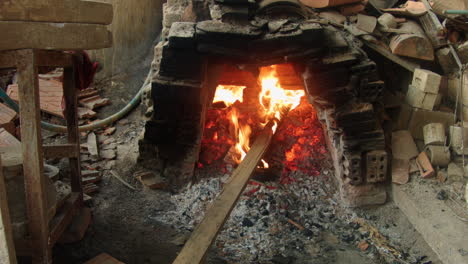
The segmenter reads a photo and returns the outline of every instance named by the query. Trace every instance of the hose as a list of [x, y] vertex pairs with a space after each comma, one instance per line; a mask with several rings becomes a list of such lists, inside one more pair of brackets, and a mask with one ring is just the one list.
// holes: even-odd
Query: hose
[[[120, 119], [126, 115], [137, 106], [141, 99], [142, 94], [144, 89], [151, 79], [151, 69], [146, 78], [144, 83], [137, 93], [126, 106], [116, 113], [104, 119], [87, 125], [79, 126], [79, 131], [81, 132], [88, 131], [100, 128], [113, 123]], [[57, 125], [42, 121], [41, 122], [41, 127], [46, 130], [59, 133], [67, 133], [67, 127], [65, 126]], [[19, 114], [19, 108], [18, 104], [11, 99], [1, 88], [0, 91], [0, 98], [12, 109]]]

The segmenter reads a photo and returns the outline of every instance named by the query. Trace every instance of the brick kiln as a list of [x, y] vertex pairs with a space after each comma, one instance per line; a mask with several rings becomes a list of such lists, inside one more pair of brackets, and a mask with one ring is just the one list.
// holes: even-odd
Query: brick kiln
[[218, 87], [228, 85], [245, 87], [241, 95], [245, 102], [258, 100], [261, 88], [259, 77], [262, 67], [273, 67], [278, 86], [287, 91], [304, 91], [303, 100], [311, 104], [323, 129], [323, 137], [333, 161], [336, 177], [343, 201], [351, 206], [383, 203], [387, 197], [382, 185], [387, 179], [388, 156], [385, 147], [385, 138], [379, 114], [384, 83], [379, 80], [375, 63], [369, 59], [358, 41], [338, 27], [329, 24], [293, 0], [236, 1], [232, 0], [205, 1], [169, 0], [164, 8], [164, 28], [161, 41], [155, 48], [151, 89], [145, 90], [144, 101], [147, 107], [145, 115], [147, 119], [144, 134], [140, 142], [140, 160], [142, 164], [156, 170], [169, 181], [172, 189], [177, 189], [193, 180], [194, 170], [199, 161], [208, 111], [219, 106], [214, 98]]

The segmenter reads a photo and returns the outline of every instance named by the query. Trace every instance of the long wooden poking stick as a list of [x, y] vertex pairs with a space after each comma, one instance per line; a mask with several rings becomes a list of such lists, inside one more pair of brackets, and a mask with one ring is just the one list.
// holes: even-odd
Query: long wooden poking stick
[[223, 190], [209, 208], [206, 213], [203, 219], [194, 231], [182, 250], [176, 259], [172, 264], [194, 264], [201, 263], [210, 247], [215, 240], [217, 236], [245, 188], [253, 172], [270, 144], [273, 134], [271, 121], [263, 130], [256, 139], [250, 150], [244, 159], [235, 170], [232, 175], [229, 182], [226, 183]]

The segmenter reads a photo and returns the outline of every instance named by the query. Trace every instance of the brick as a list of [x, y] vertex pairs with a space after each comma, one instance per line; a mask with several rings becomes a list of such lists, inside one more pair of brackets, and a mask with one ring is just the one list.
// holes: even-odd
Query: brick
[[414, 107], [423, 109], [428, 110], [433, 110], [435, 104], [437, 99], [437, 94], [434, 94], [426, 93], [412, 85], [409, 85], [409, 86], [406, 98], [406, 102], [410, 105]]
[[176, 22], [172, 24], [172, 25], [169, 31], [168, 37], [169, 41], [169, 46], [176, 48], [186, 48], [195, 47], [195, 41], [194, 37], [195, 33], [195, 23], [187, 22]]
[[414, 72], [413, 76], [412, 85], [424, 92], [434, 94], [438, 94], [440, 85], [441, 83], [441, 79], [442, 77], [438, 74], [428, 70], [420, 69], [416, 69]]

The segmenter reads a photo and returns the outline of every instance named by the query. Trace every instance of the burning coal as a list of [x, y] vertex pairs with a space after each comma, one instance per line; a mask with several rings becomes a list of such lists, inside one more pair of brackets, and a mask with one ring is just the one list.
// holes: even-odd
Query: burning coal
[[[304, 100], [305, 90], [289, 90], [281, 87], [277, 71], [277, 65], [260, 68], [260, 73], [258, 79], [258, 87], [252, 87], [229, 85], [218, 85], [212, 104], [226, 106], [222, 109], [209, 109], [207, 114], [199, 166], [212, 164], [217, 161], [222, 160], [227, 163], [238, 164], [243, 160], [250, 148], [251, 138], [255, 137], [256, 133], [265, 127], [268, 122], [275, 122], [273, 132], [278, 128], [279, 121], [286, 118], [285, 124], [280, 126], [276, 137], [279, 142], [284, 142], [285, 149], [281, 150], [285, 168], [282, 174], [286, 175], [288, 171], [310, 167], [310, 162], [305, 161], [312, 155], [316, 146], [321, 145], [319, 152], [325, 151], [324, 142], [321, 128], [312, 106]], [[258, 89], [255, 100], [244, 100], [244, 94], [247, 89]], [[263, 159], [260, 167], [267, 169], [271, 166]], [[295, 118], [295, 122], [291, 122], [288, 112]], [[300, 111], [295, 110], [299, 107]], [[304, 115], [304, 118], [298, 115]]]

